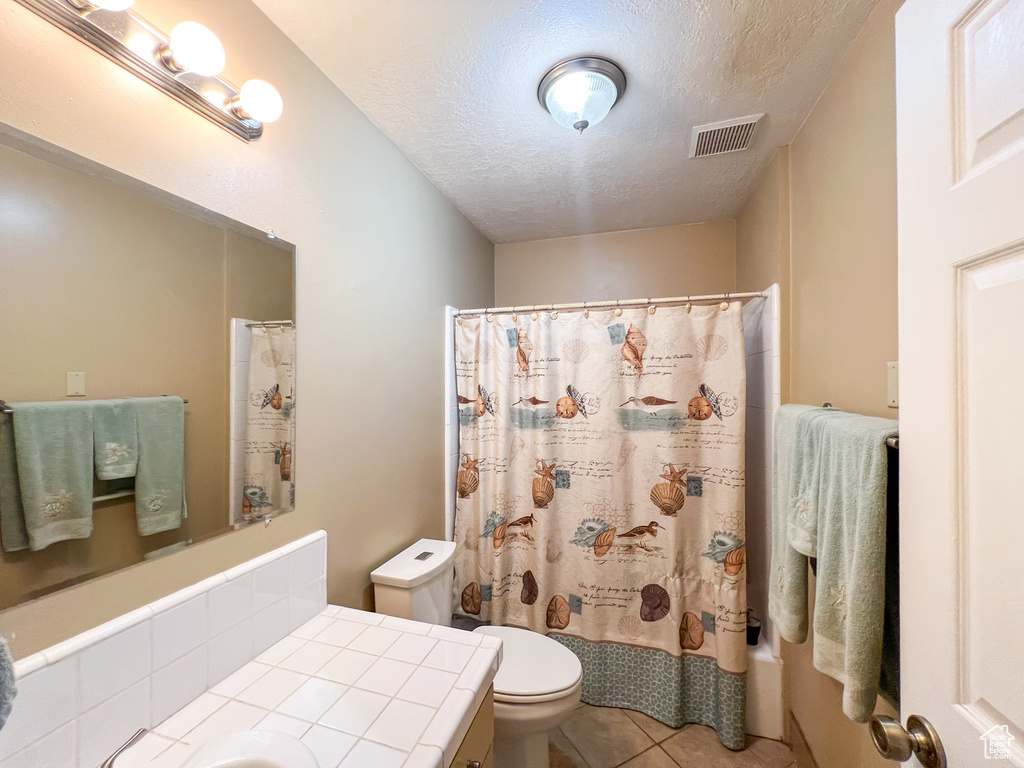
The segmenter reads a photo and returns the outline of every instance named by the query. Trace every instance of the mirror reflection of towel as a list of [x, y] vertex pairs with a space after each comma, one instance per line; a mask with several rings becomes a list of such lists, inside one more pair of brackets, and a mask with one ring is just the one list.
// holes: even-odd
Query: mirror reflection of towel
[[[92, 532], [93, 461], [92, 405], [86, 402], [13, 403], [9, 428], [5, 424], [5, 446], [13, 442], [17, 479], [16, 495], [20, 495], [26, 542], [8, 541], [8, 537], [17, 537], [17, 523], [6, 514], [7, 522], [3, 527], [5, 548], [9, 542], [17, 550], [23, 542], [34, 552], [61, 540], [87, 538]], [[3, 499], [9, 508], [16, 508], [9, 477], [10, 461], [9, 457], [2, 462], [7, 468], [2, 473], [7, 479]], [[13, 437], [6, 431], [13, 427]]]
[[144, 536], [179, 528], [185, 512], [184, 475], [184, 401], [178, 397], [133, 398], [138, 434], [138, 467], [135, 486], [137, 524], [140, 535]]

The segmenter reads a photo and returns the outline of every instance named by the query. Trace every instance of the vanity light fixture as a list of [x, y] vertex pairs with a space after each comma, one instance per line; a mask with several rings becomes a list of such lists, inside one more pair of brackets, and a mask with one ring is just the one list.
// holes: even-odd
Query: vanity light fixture
[[556, 122], [565, 127], [575, 129], [580, 133], [603, 120], [625, 91], [626, 79], [624, 72], [615, 62], [599, 56], [582, 56], [564, 60], [553, 67], [543, 76], [538, 89], [538, 99]]
[[197, 22], [185, 21], [177, 25], [168, 36], [130, 9], [134, 0], [16, 0], [23, 5], [221, 127], [249, 143], [262, 135], [264, 124], [279, 119], [283, 108], [281, 96], [273, 86], [263, 80], [251, 79], [239, 88], [218, 76], [225, 66], [226, 55], [223, 45], [212, 31]]

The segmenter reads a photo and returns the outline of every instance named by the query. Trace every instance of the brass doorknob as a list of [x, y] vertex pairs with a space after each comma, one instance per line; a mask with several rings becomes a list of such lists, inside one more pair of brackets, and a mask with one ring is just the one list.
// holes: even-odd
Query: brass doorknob
[[883, 716], [872, 716], [869, 725], [872, 740], [877, 750], [884, 758], [903, 763], [916, 755], [923, 768], [946, 768], [947, 764], [945, 753], [937, 733], [927, 720], [917, 715], [910, 715], [907, 720], [906, 729], [894, 718]]

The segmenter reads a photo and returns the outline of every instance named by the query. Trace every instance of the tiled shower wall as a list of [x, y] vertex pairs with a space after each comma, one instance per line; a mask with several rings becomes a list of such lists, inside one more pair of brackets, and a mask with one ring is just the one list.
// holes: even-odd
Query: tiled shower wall
[[767, 297], [748, 301], [743, 310], [747, 382], [746, 442], [746, 519], [748, 570], [747, 594], [749, 607], [763, 623], [762, 630], [778, 656], [778, 645], [767, 616], [771, 540], [772, 428], [774, 413], [780, 402], [781, 383], [780, 344], [780, 289], [777, 283], [767, 290]]

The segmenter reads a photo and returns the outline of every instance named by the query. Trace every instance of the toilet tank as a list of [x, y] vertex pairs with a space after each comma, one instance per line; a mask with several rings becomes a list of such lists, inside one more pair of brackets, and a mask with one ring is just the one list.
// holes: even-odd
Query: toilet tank
[[398, 617], [447, 626], [451, 625], [455, 543], [428, 539], [421, 539], [370, 573], [374, 587], [376, 612]]

